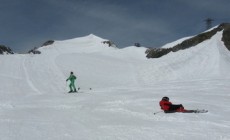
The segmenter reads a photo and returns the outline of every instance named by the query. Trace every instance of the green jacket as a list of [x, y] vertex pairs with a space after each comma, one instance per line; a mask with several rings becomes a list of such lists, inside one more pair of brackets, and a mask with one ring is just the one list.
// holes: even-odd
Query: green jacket
[[75, 81], [77, 78], [75, 75], [71, 74], [67, 80], [66, 81], [70, 80], [71, 83]]

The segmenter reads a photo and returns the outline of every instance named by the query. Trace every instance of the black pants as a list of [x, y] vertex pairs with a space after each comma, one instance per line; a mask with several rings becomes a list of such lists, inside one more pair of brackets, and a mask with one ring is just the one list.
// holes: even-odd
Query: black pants
[[163, 112], [168, 113], [172, 113], [176, 112], [176, 110], [182, 107], [183, 108], [184, 108], [182, 104], [178, 105], [176, 105], [172, 104], [171, 106], [170, 104], [169, 110]]

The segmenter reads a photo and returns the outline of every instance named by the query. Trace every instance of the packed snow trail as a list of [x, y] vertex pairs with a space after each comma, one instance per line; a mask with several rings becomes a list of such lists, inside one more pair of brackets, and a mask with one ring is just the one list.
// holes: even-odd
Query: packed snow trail
[[27, 67], [25, 63], [26, 63], [26, 60], [29, 60], [31, 63], [30, 58], [29, 56], [29, 59], [26, 59], [26, 55], [23, 61], [23, 67], [25, 74], [26, 80], [28, 84], [34, 91], [35, 92], [38, 94], [42, 94], [40, 92], [31, 81], [30, 78], [31, 77], [33, 77], [28, 75]]
[[[217, 91], [225, 95], [229, 90], [229, 86], [230, 82], [226, 80], [206, 81], [178, 82], [171, 83], [157, 84], [150, 88], [115, 88], [109, 89], [93, 90], [84, 94], [71, 94], [43, 95], [31, 96], [25, 100], [14, 101], [14, 107], [1, 107], [1, 122], [0, 131], [1, 137], [9, 140], [16, 139], [33, 139], [37, 140], [42, 139], [66, 139], [70, 140], [79, 139], [125, 139], [123, 140], [132, 139], [136, 140], [141, 139], [145, 140], [157, 138], [163, 140], [170, 138], [174, 140], [181, 139], [211, 139], [213, 140], [230, 138], [228, 131], [230, 130], [229, 109], [229, 100], [224, 96], [214, 93]], [[167, 114], [161, 113], [153, 116], [153, 111], [160, 110], [158, 102], [162, 97], [162, 93], [169, 95], [174, 103], [182, 103], [187, 109], [204, 108], [211, 110], [206, 114], [182, 114], [184, 113]], [[177, 92], [180, 88], [180, 93]]]

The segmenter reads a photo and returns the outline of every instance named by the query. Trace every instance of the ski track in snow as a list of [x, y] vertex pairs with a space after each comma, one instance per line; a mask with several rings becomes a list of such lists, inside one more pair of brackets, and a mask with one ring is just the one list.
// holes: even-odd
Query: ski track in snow
[[[25, 63], [26, 63], [27, 58], [26, 55], [23, 61], [23, 69], [25, 73], [26, 80], [28, 84], [34, 91], [35, 92], [38, 94], [42, 94], [41, 93], [35, 86], [30, 79], [30, 77], [27, 70], [27, 67]], [[29, 57], [28, 61], [30, 59]]]
[[[173, 53], [158, 59], [146, 59], [144, 53], [144, 48], [134, 48], [117, 49], [105, 47], [98, 38], [92, 35], [85, 38], [69, 40], [65, 42], [58, 41], [54, 44], [41, 49], [42, 55], [26, 55], [0, 56], [0, 132], [1, 140], [39, 140], [43, 139], [50, 140], [151, 140], [155, 139], [160, 140], [230, 140], [230, 120], [230, 105], [229, 101], [230, 97], [230, 77], [229, 73], [230, 67], [230, 56], [220, 39], [220, 33], [219, 33], [211, 39], [193, 48]], [[166, 114], [162, 112], [155, 115], [152, 113], [160, 111], [159, 100], [164, 96], [168, 96], [174, 104], [183, 104], [186, 109], [208, 109], [209, 113], [199, 114], [180, 113]], [[74, 71], [78, 78], [76, 84], [81, 87], [80, 93], [74, 93], [68, 94], [65, 81], [68, 76], [70, 71]]]

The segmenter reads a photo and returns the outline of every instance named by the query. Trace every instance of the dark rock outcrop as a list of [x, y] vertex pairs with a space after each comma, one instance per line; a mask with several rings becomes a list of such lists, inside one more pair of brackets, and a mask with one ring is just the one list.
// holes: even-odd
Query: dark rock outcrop
[[226, 25], [224, 30], [223, 33], [222, 40], [224, 43], [227, 49], [230, 51], [230, 24], [229, 24], [227, 25]]
[[134, 43], [134, 46], [139, 47], [141, 47], [141, 44], [139, 43]]
[[50, 40], [46, 41], [45, 43], [43, 43], [42, 47], [45, 46], [52, 45], [54, 42], [54, 40]]
[[3, 53], [10, 54], [14, 54], [14, 53], [10, 48], [3, 45], [0, 45], [0, 54], [5, 54]]
[[101, 42], [104, 44], [107, 44], [109, 48], [110, 47], [115, 47], [116, 48], [117, 47], [112, 41], [109, 40]]
[[148, 55], [145, 57], [150, 58], [158, 58], [162, 56], [167, 54], [172, 51], [172, 48], [155, 48], [151, 49], [147, 49], [145, 53]]
[[218, 26], [218, 27], [206, 32], [200, 34], [189, 39], [185, 40], [181, 43], [171, 47], [172, 48], [160, 48], [156, 49], [156, 48], [146, 51], [146, 57], [149, 58], [158, 58], [169, 53], [170, 52], [176, 52], [180, 50], [182, 50], [195, 46], [204, 41], [209, 39], [219, 31], [222, 31], [223, 29], [223, 35], [222, 40], [229, 51], [230, 49], [230, 23], [223, 23]]
[[28, 53], [33, 54], [41, 54], [41, 52], [37, 50], [36, 46], [35, 48], [29, 51], [28, 52]]

